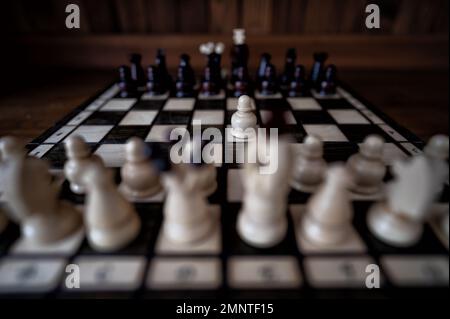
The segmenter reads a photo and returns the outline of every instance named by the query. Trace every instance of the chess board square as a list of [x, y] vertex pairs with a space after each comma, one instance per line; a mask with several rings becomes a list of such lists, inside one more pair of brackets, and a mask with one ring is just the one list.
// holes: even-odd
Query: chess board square
[[339, 142], [348, 141], [346, 137], [340, 130], [336, 125], [304, 125], [304, 128], [308, 135], [316, 135], [322, 139], [325, 142], [329, 141], [334, 142]]
[[197, 124], [201, 123], [201, 125], [223, 125], [224, 123], [224, 111], [220, 110], [195, 110], [193, 116], [192, 123], [197, 123]]
[[279, 92], [277, 92], [273, 94], [267, 95], [263, 94], [259, 91], [255, 91], [255, 98], [261, 100], [269, 100], [282, 99], [282, 94]]
[[204, 99], [200, 100], [197, 100], [195, 107], [196, 110], [222, 110], [224, 109], [225, 101], [224, 99]]
[[321, 104], [318, 104], [314, 98], [304, 97], [297, 97], [295, 98], [288, 98], [287, 100], [289, 104], [290, 104], [293, 110], [320, 110], [322, 109], [320, 105]]
[[26, 257], [28, 258], [4, 258], [0, 260], [0, 293], [10, 294], [21, 293], [45, 293], [54, 290], [58, 285], [67, 263], [67, 259], [58, 257], [46, 258]]
[[329, 109], [328, 111], [338, 124], [369, 124], [369, 121], [357, 111], [355, 110], [335, 110]]
[[[237, 110], [238, 98], [236, 97], [229, 97], [231, 98], [227, 98], [226, 105], [227, 112], [228, 111], [235, 111]], [[253, 98], [251, 98], [251, 106], [253, 110], [256, 110], [255, 102]]]
[[155, 290], [181, 290], [185, 289], [192, 290], [211, 290], [219, 288], [222, 282], [221, 260], [217, 258], [179, 258], [157, 257], [151, 261], [148, 273], [147, 284], [147, 288]]
[[40, 158], [46, 154], [54, 145], [55, 144], [42, 144], [40, 145], [39, 145], [33, 149], [28, 153], [29, 156], [33, 156], [39, 158]]
[[82, 137], [88, 143], [97, 143], [103, 139], [103, 137], [114, 127], [111, 125], [81, 125], [70, 134], [69, 136], [78, 135]]
[[328, 109], [353, 109], [353, 107], [347, 100], [343, 99], [317, 99], [318, 102], [323, 108]]
[[101, 112], [95, 112], [90, 115], [84, 122], [83, 125], [115, 125], [125, 116], [126, 112], [109, 112], [103, 111]]
[[125, 144], [101, 144], [95, 152], [95, 153], [102, 158], [104, 162], [107, 167], [122, 167], [125, 162]]
[[164, 111], [192, 111], [194, 107], [195, 102], [195, 98], [172, 98], [168, 99], [163, 108]]
[[259, 109], [272, 109], [274, 108], [278, 109], [282, 108], [286, 109], [290, 107], [289, 106], [285, 99], [279, 98], [277, 99], [269, 98], [267, 99], [258, 99], [256, 100], [256, 104]]
[[335, 124], [335, 122], [328, 112], [324, 111], [316, 111], [310, 110], [312, 111], [293, 111], [293, 113], [298, 122], [300, 122], [304, 124]]
[[153, 121], [157, 115], [157, 111], [130, 111], [130, 112], [126, 114], [126, 115], [119, 124], [120, 125], [150, 125]]
[[179, 128], [187, 130], [187, 126], [185, 125], [153, 125], [150, 131], [145, 140], [147, 142], [169, 142], [170, 140], [170, 132], [174, 129]]
[[88, 111], [85, 111], [81, 112], [71, 119], [67, 124], [68, 125], [76, 126], [80, 124], [92, 114], [92, 112]]
[[71, 132], [75, 129], [75, 126], [63, 126], [52, 134], [52, 135], [45, 140], [44, 143], [51, 144], [57, 143], [63, 139], [65, 137]]
[[[74, 264], [78, 265], [80, 269], [80, 273], [83, 274], [80, 279], [80, 286], [79, 290], [84, 291], [129, 291], [139, 289], [144, 276], [146, 261], [144, 257], [134, 256], [81, 256], [74, 259]], [[67, 291], [75, 291], [72, 289], [67, 289]]]
[[358, 152], [358, 148], [357, 144], [345, 142], [324, 142], [324, 159], [328, 162], [345, 162], [352, 155]]
[[139, 100], [138, 102], [133, 105], [132, 110], [134, 111], [143, 110], [141, 111], [148, 110], [146, 111], [152, 110], [156, 111], [161, 109], [166, 102], [165, 100]]
[[155, 124], [189, 124], [189, 121], [191, 116], [191, 112], [189, 111], [171, 111], [169, 112], [165, 111], [161, 111], [155, 120]]
[[385, 142], [392, 142], [392, 139], [386, 134], [376, 125], [360, 125], [357, 124], [353, 125], [338, 125], [341, 130], [350, 141], [356, 143], [361, 143], [368, 135], [374, 134], [378, 135], [384, 138]]
[[[283, 116], [286, 124], [289, 125], [293, 125], [297, 124], [297, 122], [293, 114], [290, 110], [288, 110], [283, 112]], [[261, 110], [260, 112], [261, 120], [263, 124], [267, 124], [270, 120], [272, 115], [272, 112], [268, 110]]]
[[141, 95], [141, 100], [150, 100], [163, 101], [167, 100], [167, 99], [169, 96], [170, 95], [169, 92], [167, 92], [163, 94], [156, 95], [152, 93], [148, 92], [145, 92], [145, 93]]
[[127, 142], [131, 137], [135, 136], [144, 139], [148, 132], [150, 127], [144, 126], [116, 126], [109, 132], [102, 142], [106, 144], [123, 144]]
[[136, 103], [137, 99], [133, 98], [123, 98], [121, 99], [112, 99], [105, 103], [100, 109], [102, 111], [127, 111]]

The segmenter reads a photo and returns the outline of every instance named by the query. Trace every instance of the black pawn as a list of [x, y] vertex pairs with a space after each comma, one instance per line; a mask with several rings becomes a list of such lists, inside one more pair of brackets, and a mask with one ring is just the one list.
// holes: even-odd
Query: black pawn
[[337, 87], [336, 80], [336, 76], [337, 70], [335, 65], [329, 65], [326, 69], [324, 79], [321, 83], [320, 92], [321, 95], [332, 95], [336, 93], [336, 85]]
[[258, 69], [256, 78], [257, 82], [257, 83], [261, 83], [261, 82], [265, 76], [267, 66], [270, 64], [271, 60], [271, 55], [267, 53], [263, 53], [261, 56], [261, 58]]
[[158, 48], [155, 63], [157, 73], [160, 77], [162, 86], [164, 91], [169, 91], [171, 88], [173, 83], [172, 78], [169, 73], [167, 68], [165, 55], [164, 50]]
[[318, 52], [320, 53], [314, 53], [314, 63], [312, 67], [311, 72], [310, 78], [311, 86], [316, 90], [320, 88], [321, 82], [323, 78], [323, 70], [324, 64], [327, 58], [328, 58], [328, 54], [323, 52]]
[[166, 89], [164, 84], [164, 80], [161, 76], [157, 67], [155, 66], [149, 66], [147, 70], [147, 82], [146, 84], [147, 92], [152, 95], [160, 95], [165, 93]]
[[286, 53], [285, 64], [283, 73], [280, 78], [280, 85], [281, 85], [283, 89], [288, 88], [290, 84], [293, 81], [294, 77], [295, 67], [296, 57], [297, 59], [296, 50], [293, 48], [289, 48]]
[[249, 49], [247, 43], [237, 45], [233, 45], [231, 49], [231, 53], [232, 75], [232, 81], [234, 82], [236, 79], [238, 71], [238, 68], [243, 67], [247, 69], [248, 62], [249, 56]]
[[250, 78], [248, 74], [247, 69], [243, 66], [239, 66], [236, 70], [235, 80], [233, 84], [234, 88], [233, 96], [238, 97], [242, 95], [249, 95], [250, 89]]
[[190, 97], [194, 96], [195, 76], [194, 72], [190, 65], [190, 58], [187, 54], [183, 54], [180, 58], [180, 63], [178, 68], [176, 86], [176, 97]]
[[217, 76], [211, 67], [207, 66], [204, 71], [204, 74], [201, 85], [201, 90], [202, 94], [207, 96], [216, 95], [220, 93], [220, 86], [219, 79], [217, 79]]
[[134, 83], [137, 87], [144, 86], [145, 84], [145, 76], [144, 71], [141, 65], [141, 55], [139, 54], [133, 53], [135, 54], [131, 54], [130, 58], [131, 70], [130, 68], [131, 74], [131, 78]]
[[119, 95], [124, 98], [129, 97], [133, 97], [136, 95], [137, 89], [131, 78], [131, 74], [130, 69], [128, 66], [123, 65], [119, 67], [119, 87], [120, 91]]
[[289, 91], [288, 95], [291, 97], [296, 97], [303, 96], [306, 92], [305, 70], [304, 66], [302, 65], [297, 65], [295, 68], [293, 78], [289, 86]]
[[262, 79], [261, 84], [261, 89], [260, 87], [261, 94], [266, 95], [272, 95], [276, 93], [277, 91], [276, 74], [276, 70], [274, 65], [269, 63], [265, 69], [265, 73]]

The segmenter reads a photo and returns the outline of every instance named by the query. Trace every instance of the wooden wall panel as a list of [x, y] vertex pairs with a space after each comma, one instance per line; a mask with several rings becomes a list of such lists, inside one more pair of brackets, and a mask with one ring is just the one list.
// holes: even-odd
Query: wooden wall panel
[[121, 0], [116, 0], [115, 3], [116, 11], [118, 16], [119, 24], [119, 30], [124, 33], [145, 33], [147, 24], [146, 19], [147, 17], [145, 8], [146, 8], [144, 0], [129, 0], [125, 1]]
[[248, 34], [267, 34], [271, 32], [272, 26], [272, 10], [273, 0], [243, 0], [242, 15], [243, 26], [246, 30]]
[[240, 7], [238, 1], [239, 0], [209, 0], [209, 30], [211, 33], [226, 34], [231, 34], [234, 28], [240, 27], [240, 24], [238, 12]]
[[167, 0], [163, 1], [157, 0], [148, 0], [146, 10], [147, 17], [148, 29], [151, 33], [172, 33], [176, 31], [177, 11], [177, 0]]
[[207, 10], [209, 9], [207, 0], [182, 0], [177, 4], [179, 5], [178, 12], [179, 32], [184, 33], [203, 33], [208, 32], [209, 11]]

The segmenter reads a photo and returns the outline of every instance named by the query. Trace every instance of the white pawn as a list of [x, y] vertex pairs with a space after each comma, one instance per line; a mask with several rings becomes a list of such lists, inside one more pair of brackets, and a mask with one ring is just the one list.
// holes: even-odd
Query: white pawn
[[155, 168], [149, 158], [150, 153], [149, 149], [142, 139], [133, 136], [127, 143], [125, 147], [125, 163], [121, 169], [121, 175], [122, 181], [119, 188], [124, 195], [128, 198], [137, 199], [150, 197], [160, 192], [162, 188], [157, 170]]
[[[239, 213], [237, 223], [237, 230], [239, 235], [244, 241], [253, 246], [260, 248], [266, 248], [274, 246], [281, 242], [285, 237], [287, 230], [287, 218], [286, 214], [287, 204], [287, 198], [290, 190], [289, 183], [289, 179], [292, 167], [292, 157], [289, 142], [283, 139], [278, 139], [278, 150], [270, 149], [269, 160], [265, 165], [251, 164], [246, 164], [242, 172], [242, 181], [244, 188], [244, 196], [242, 209]], [[261, 147], [260, 141], [254, 142], [250, 146], [257, 149]]]
[[77, 135], [74, 135], [67, 138], [64, 143], [67, 160], [64, 166], [64, 172], [67, 179], [70, 183], [70, 188], [74, 193], [79, 194], [84, 194], [85, 189], [81, 181], [83, 173], [92, 162], [93, 161], [101, 161], [101, 158], [94, 154], [91, 154], [91, 150], [82, 137]]
[[163, 211], [164, 215], [163, 232], [165, 237], [171, 241], [178, 244], [188, 244], [197, 242], [211, 234], [215, 227], [214, 217], [209, 210], [204, 194], [200, 191], [201, 181], [195, 169], [186, 164], [180, 164], [173, 167], [171, 171], [164, 175], [162, 180], [167, 193]]
[[12, 220], [20, 223], [21, 233], [24, 239], [35, 245], [44, 245], [61, 240], [71, 235], [80, 229], [82, 225], [81, 214], [69, 203], [58, 199], [60, 185], [49, 172], [49, 167], [43, 159], [27, 157], [24, 148], [17, 139], [10, 137], [0, 139], [0, 151], [2, 155], [1, 172], [1, 177], [4, 181], [3, 197], [6, 205], [6, 211]]
[[383, 159], [384, 140], [379, 136], [375, 135], [371, 135], [366, 137], [363, 143], [360, 147], [359, 153], [352, 155], [348, 160], [346, 166], [350, 174], [350, 182], [349, 189], [355, 193], [368, 194], [373, 194], [380, 191], [386, 171], [386, 166]]
[[293, 171], [293, 175], [291, 181], [291, 186], [298, 190], [313, 193], [322, 182], [326, 171], [326, 162], [323, 158], [323, 145], [322, 141], [319, 137], [312, 135], [308, 135], [305, 139], [301, 147], [300, 153], [297, 156]]
[[140, 220], [132, 204], [125, 199], [121, 193], [117, 190], [113, 177], [113, 172], [105, 167], [103, 163], [95, 163], [88, 167], [83, 177], [83, 181], [86, 186], [85, 223], [87, 230], [87, 237], [90, 244], [95, 250], [104, 252], [120, 250], [136, 238], [139, 232], [141, 224]]
[[430, 213], [430, 207], [442, 189], [442, 185], [448, 179], [448, 165], [446, 161], [448, 157], [449, 147], [448, 136], [438, 135], [431, 138], [425, 149], [423, 154], [415, 156], [408, 161], [394, 163], [392, 170], [395, 178], [388, 186], [387, 198], [386, 202], [378, 203], [371, 207], [367, 217], [367, 224], [372, 233], [380, 240], [390, 245], [400, 247], [407, 247], [416, 244], [421, 238], [423, 231], [423, 225]]
[[246, 95], [241, 95], [238, 100], [237, 111], [232, 115], [231, 120], [231, 127], [232, 125], [231, 134], [234, 136], [241, 139], [245, 139], [255, 135], [257, 120], [255, 115], [252, 110], [252, 102], [250, 97]]
[[348, 174], [345, 168], [339, 165], [330, 167], [327, 173], [326, 181], [307, 203], [307, 210], [305, 216], [301, 219], [300, 235], [312, 243], [318, 246], [332, 246], [344, 242], [351, 231], [351, 226], [353, 214], [352, 204], [349, 198], [347, 189], [348, 183]]

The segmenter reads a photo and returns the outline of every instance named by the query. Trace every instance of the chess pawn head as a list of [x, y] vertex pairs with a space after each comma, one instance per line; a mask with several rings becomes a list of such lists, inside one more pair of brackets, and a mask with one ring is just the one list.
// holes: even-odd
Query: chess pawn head
[[359, 153], [352, 156], [349, 159], [346, 166], [350, 174], [351, 182], [349, 187], [353, 191], [358, 193], [369, 194], [377, 192], [382, 185], [382, 182], [386, 172], [386, 167], [383, 161], [384, 140], [380, 136], [374, 135], [369, 135], [364, 141], [360, 148]]
[[246, 36], [245, 35], [245, 29], [233, 29], [233, 41], [235, 45], [241, 45], [245, 43]]
[[81, 136], [77, 135], [73, 135], [66, 139], [65, 144], [64, 144], [67, 157], [70, 159], [78, 159], [85, 158], [89, 157], [91, 152], [89, 147]]
[[248, 134], [253, 135], [255, 134], [254, 129], [256, 128], [257, 120], [255, 115], [252, 110], [252, 104], [251, 106], [252, 101], [249, 96], [243, 95], [238, 98], [237, 112], [234, 113], [231, 118], [232, 132], [233, 135], [239, 138], [244, 138], [246, 129]]
[[425, 154], [430, 157], [432, 158], [439, 159], [444, 161], [447, 160], [449, 153], [449, 140], [448, 136], [442, 135], [434, 135], [429, 141], [424, 149]]
[[293, 173], [292, 185], [298, 189], [307, 192], [312, 192], [322, 183], [326, 170], [326, 163], [323, 157], [323, 143], [321, 139], [314, 135], [308, 135], [305, 139], [302, 148], [297, 157]]
[[143, 140], [137, 137], [132, 137], [127, 143], [125, 147], [126, 159], [125, 163], [122, 167], [121, 172], [122, 183], [120, 187], [128, 197], [137, 198], [143, 198], [152, 196], [161, 190], [161, 187], [158, 173], [150, 161], [151, 151], [144, 142]]

